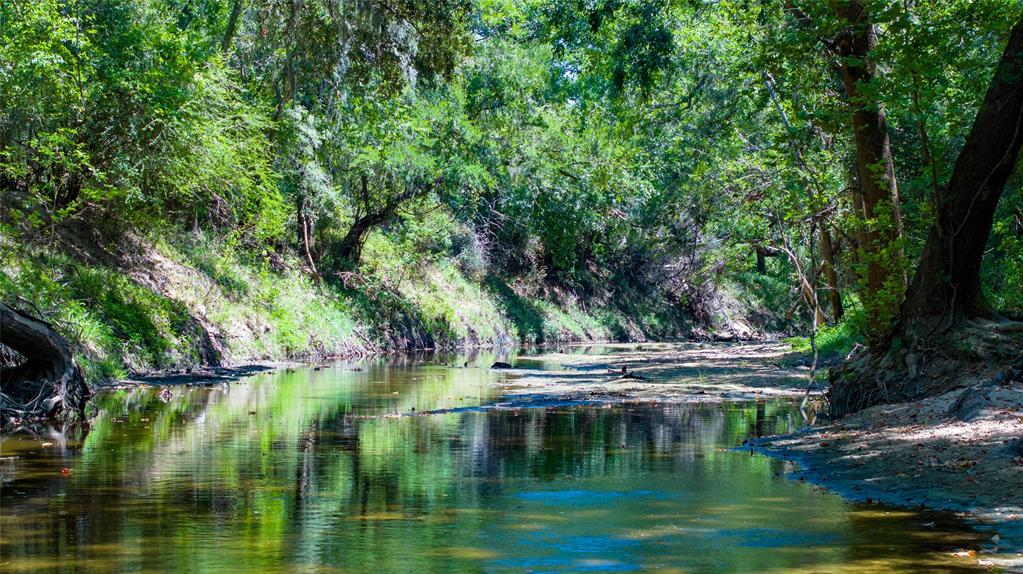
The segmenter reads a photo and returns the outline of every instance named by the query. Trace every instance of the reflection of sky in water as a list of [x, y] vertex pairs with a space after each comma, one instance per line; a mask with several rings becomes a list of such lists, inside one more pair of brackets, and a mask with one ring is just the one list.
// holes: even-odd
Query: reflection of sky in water
[[651, 497], [665, 498], [665, 493], [643, 490], [621, 492], [607, 491], [562, 490], [560, 491], [538, 491], [517, 493], [517, 497], [525, 500], [542, 502], [549, 505], [599, 505], [624, 498]]
[[[568, 404], [538, 409], [488, 409], [501, 376], [483, 367], [447, 367], [439, 363], [489, 365], [497, 355], [396, 358], [279, 372], [244, 380], [226, 390], [177, 388], [170, 402], [159, 401], [154, 390], [139, 389], [102, 396], [92, 430], [79, 442], [72, 437], [39, 439], [22, 435], [3, 439], [0, 558], [3, 572], [72, 569], [115, 572], [284, 571], [326, 570], [387, 572], [572, 571], [617, 572], [677, 568], [701, 571], [889, 571], [950, 567], [947, 549], [970, 544], [976, 536], [945, 516], [934, 529], [919, 526], [936, 518], [860, 511], [835, 497], [783, 478], [784, 463], [731, 450], [753, 433], [791, 430], [800, 424], [793, 406], [785, 403], [600, 407]], [[412, 410], [445, 410], [440, 416], [394, 416]]]

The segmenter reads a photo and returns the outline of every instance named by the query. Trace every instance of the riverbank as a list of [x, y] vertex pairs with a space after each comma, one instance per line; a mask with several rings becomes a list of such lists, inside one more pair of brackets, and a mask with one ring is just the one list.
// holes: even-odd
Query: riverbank
[[613, 304], [601, 297], [583, 298], [532, 279], [473, 273], [455, 257], [417, 257], [409, 260], [387, 235], [372, 235], [365, 249], [363, 267], [342, 277], [318, 279], [299, 260], [272, 253], [258, 254], [205, 234], [126, 235], [111, 245], [82, 232], [67, 233], [57, 239], [60, 249], [42, 248], [0, 234], [0, 298], [52, 324], [69, 340], [88, 383], [93, 386], [146, 376], [163, 376], [256, 363], [298, 361], [313, 362], [342, 357], [357, 357], [397, 350], [440, 349], [660, 338], [687, 335], [692, 329], [683, 309], [652, 297], [618, 298]]
[[813, 426], [795, 434], [753, 440], [751, 446], [766, 455], [796, 462], [800, 467], [793, 477], [825, 487], [853, 501], [956, 512], [992, 535], [983, 547], [963, 549], [981, 565], [1023, 572], [1023, 459], [1023, 382], [1016, 376], [970, 386], [916, 402], [874, 407], [831, 423]]
[[[1023, 412], [1023, 382], [1015, 370], [991, 380], [918, 402], [876, 407], [838, 421], [818, 423], [794, 434], [751, 439], [748, 447], [767, 456], [792, 461], [800, 467], [791, 477], [813, 483], [855, 502], [952, 512], [990, 533], [986, 543], [961, 551], [978, 565], [1014, 571], [1023, 569]], [[808, 370], [794, 365], [788, 344], [777, 343], [692, 343], [607, 345], [584, 355], [564, 349], [518, 359], [501, 385], [501, 397], [491, 408], [531, 408], [573, 404], [663, 404], [761, 400], [784, 398], [799, 402], [806, 393]], [[818, 397], [822, 389], [814, 388], [810, 395]]]

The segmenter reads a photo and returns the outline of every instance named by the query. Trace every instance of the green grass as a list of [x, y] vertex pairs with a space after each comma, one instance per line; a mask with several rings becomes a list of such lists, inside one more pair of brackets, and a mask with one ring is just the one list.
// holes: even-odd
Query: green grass
[[62, 255], [33, 254], [24, 256], [5, 258], [0, 269], [0, 297], [36, 314], [56, 326], [71, 342], [88, 380], [124, 377], [130, 370], [166, 368], [179, 364], [191, 364], [199, 359], [188, 309], [182, 303], [168, 299], [134, 282], [119, 271], [104, 266], [88, 266]]
[[[820, 355], [825, 357], [829, 356], [846, 355], [851, 351], [855, 344], [864, 342], [860, 332], [854, 325], [854, 321], [844, 321], [836, 325], [830, 325], [820, 328], [816, 336], [816, 344]], [[791, 337], [785, 340], [797, 352], [808, 353], [812, 352], [809, 337]]]
[[587, 307], [570, 295], [562, 294], [554, 301], [538, 296], [539, 289], [518, 285], [514, 288], [497, 277], [466, 273], [457, 258], [441, 255], [426, 258], [382, 234], [374, 234], [366, 248], [361, 283], [353, 288], [311, 280], [296, 261], [277, 261], [274, 267], [263, 257], [236, 248], [210, 236], [183, 234], [152, 238], [141, 253], [132, 253], [131, 271], [87, 263], [15, 240], [13, 233], [0, 235], [0, 297], [50, 320], [71, 341], [89, 382], [123, 378], [133, 371], [182, 368], [199, 365], [206, 328], [223, 343], [233, 361], [298, 359], [350, 354], [353, 350], [411, 341], [439, 346], [561, 342], [623, 339], [639, 325], [645, 329], [672, 325], [660, 307], [631, 303], [625, 308]]
[[341, 355], [362, 344], [355, 333], [356, 320], [350, 306], [327, 286], [317, 284], [303, 272], [295, 268], [273, 271], [261, 260], [245, 260], [245, 256], [205, 238], [193, 238], [173, 245], [161, 244], [159, 248], [175, 265], [180, 280], [169, 287], [170, 295], [208, 318], [226, 338], [228, 347], [234, 359], [291, 359], [325, 355]]

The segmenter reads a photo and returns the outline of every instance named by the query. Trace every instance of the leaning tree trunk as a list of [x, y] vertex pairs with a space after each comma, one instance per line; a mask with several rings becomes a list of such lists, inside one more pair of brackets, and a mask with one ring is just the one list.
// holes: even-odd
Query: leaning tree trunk
[[360, 217], [353, 222], [346, 234], [334, 249], [334, 255], [343, 269], [355, 269], [360, 263], [362, 251], [368, 235], [374, 228], [386, 222], [392, 213], [390, 207], [368, 215]]
[[938, 211], [903, 309], [903, 327], [910, 332], [951, 325], [965, 318], [993, 316], [981, 291], [979, 273], [983, 254], [990, 232], [996, 208], [1006, 183], [1015, 168], [1023, 137], [1023, 18], [1013, 27], [1008, 43], [962, 151], [957, 159], [949, 185], [938, 195]]
[[1018, 358], [1023, 344], [1023, 323], [981, 321], [997, 317], [985, 301], [980, 284], [980, 266], [1000, 195], [1017, 162], [1023, 138], [1023, 19], [1018, 20], [1013, 29], [964, 146], [957, 159], [949, 185], [938, 195], [939, 208], [895, 329], [886, 345], [861, 354], [832, 372], [831, 415], [840, 416], [880, 403], [910, 400], [947, 391], [973, 379], [990, 380], [992, 374]]
[[868, 337], [870, 343], [879, 344], [894, 323], [906, 284], [899, 240], [901, 233], [901, 219], [898, 190], [884, 108], [871, 94], [877, 68], [871, 54], [877, 42], [876, 31], [862, 0], [848, 0], [835, 3], [836, 12], [846, 25], [846, 31], [836, 41], [837, 50], [842, 57], [841, 74], [848, 101], [853, 110], [852, 122], [855, 133], [857, 168], [862, 199], [862, 215], [867, 222], [863, 246], [867, 261], [866, 284], [864, 304], [870, 330]]
[[0, 302], [0, 342], [25, 358], [20, 364], [0, 368], [0, 416], [4, 425], [18, 420], [25, 421], [54, 417], [68, 419], [81, 414], [89, 394], [80, 370], [74, 360], [69, 344], [51, 325]]

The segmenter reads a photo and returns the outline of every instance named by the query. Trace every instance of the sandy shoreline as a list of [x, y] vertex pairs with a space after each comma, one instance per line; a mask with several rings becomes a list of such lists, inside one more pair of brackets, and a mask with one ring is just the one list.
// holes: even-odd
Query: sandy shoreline
[[1023, 454], [1018, 450], [1023, 432], [1023, 385], [971, 387], [913, 403], [878, 406], [828, 424], [817, 425], [791, 435], [754, 440], [753, 447], [764, 454], [796, 462], [802, 469], [794, 473], [794, 478], [806, 480], [833, 491], [850, 500], [955, 512], [991, 535], [990, 544], [972, 550], [979, 565], [1023, 572]]

